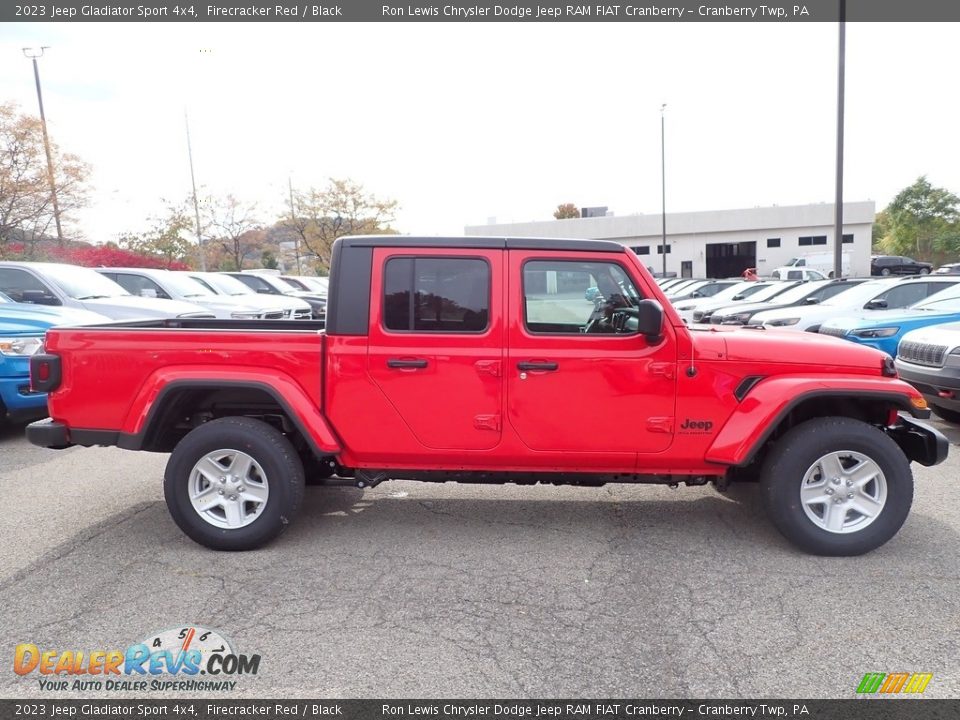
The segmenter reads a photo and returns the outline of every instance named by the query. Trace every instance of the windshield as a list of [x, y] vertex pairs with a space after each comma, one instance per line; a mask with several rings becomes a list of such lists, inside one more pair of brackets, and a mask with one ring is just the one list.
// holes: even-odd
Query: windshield
[[82, 267], [56, 264], [48, 264], [42, 266], [41, 272], [62, 290], [65, 294], [74, 299], [81, 300], [127, 296], [131, 295], [126, 290], [116, 283], [91, 269]]
[[220, 294], [235, 296], [242, 295], [252, 295], [257, 293], [238, 280], [230, 276], [216, 273], [208, 273], [196, 277], [202, 279], [202, 281], [215, 289]]
[[753, 302], [762, 302], [778, 295], [793, 287], [793, 283], [786, 282], [788, 283], [774, 283], [763, 288], [750, 295]]
[[310, 289], [320, 291], [326, 293], [328, 288], [327, 284], [324, 280], [317, 277], [303, 276], [297, 276], [296, 278], [290, 279], [286, 278], [288, 282], [299, 283], [304, 286], [305, 289]]
[[818, 290], [830, 281], [825, 282], [806, 282], [789, 289], [776, 297], [777, 302], [791, 303], [799, 301]]
[[155, 279], [172, 289], [176, 294], [186, 298], [203, 297], [211, 297], [215, 294], [199, 282], [191, 277], [174, 273], [166, 273], [162, 275], [157, 275]]
[[715, 294], [709, 299], [712, 301], [722, 301], [729, 300], [738, 295], [749, 296], [765, 286], [764, 284], [753, 281], [745, 281], [727, 287]]
[[870, 281], [855, 285], [820, 303], [820, 305], [827, 306], [844, 306], [852, 304], [865, 303], [891, 287], [898, 281]]
[[927, 302], [922, 305], [914, 305], [911, 309], [928, 312], [960, 312], [960, 297], [954, 297], [950, 298], [943, 298], [938, 300]]
[[958, 304], [958, 299], [960, 299], [960, 284], [956, 285], [951, 285], [916, 303], [909, 308], [911, 309], [941, 311], [951, 311], [953, 307], [948, 307], [947, 303], [954, 305]]
[[301, 292], [302, 288], [291, 282], [279, 276], [269, 276], [275, 283], [278, 288], [284, 291], [288, 291], [292, 290]]

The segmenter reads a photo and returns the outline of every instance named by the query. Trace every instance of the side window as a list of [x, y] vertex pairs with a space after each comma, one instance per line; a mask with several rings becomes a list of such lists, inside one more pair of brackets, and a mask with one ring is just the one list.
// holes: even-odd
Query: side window
[[[523, 267], [524, 315], [526, 329], [531, 333], [576, 334], [588, 332], [628, 333], [635, 332], [631, 327], [629, 310], [637, 306], [640, 296], [634, 284], [618, 264], [605, 262], [550, 261], [527, 261]], [[613, 316], [623, 309], [620, 315], [626, 315], [626, 322], [618, 324]]]
[[802, 279], [803, 273], [800, 271], [793, 270], [787, 272], [787, 278], [785, 279], [792, 280], [797, 280]]
[[132, 295], [144, 297], [152, 297], [169, 299], [169, 295], [158, 285], [153, 281], [143, 276], [122, 273], [118, 273], [113, 279]]
[[813, 297], [816, 297], [820, 303], [821, 302], [832, 297], [837, 294], [854, 286], [841, 283], [834, 283], [823, 287], [815, 293]]
[[[41, 297], [35, 294], [40, 293], [43, 298], [56, 298], [52, 291], [33, 275], [23, 270], [15, 268], [0, 268], [0, 290], [17, 302], [37, 302]], [[23, 297], [27, 291], [27, 300]]]
[[885, 295], [881, 296], [887, 303], [887, 307], [891, 309], [905, 307], [913, 304], [927, 297], [928, 291], [928, 283], [911, 283], [904, 285], [899, 285], [888, 291]]
[[386, 261], [384, 273], [383, 323], [387, 330], [413, 332], [474, 333], [486, 331], [489, 322], [491, 271], [487, 261], [475, 258], [397, 257]]

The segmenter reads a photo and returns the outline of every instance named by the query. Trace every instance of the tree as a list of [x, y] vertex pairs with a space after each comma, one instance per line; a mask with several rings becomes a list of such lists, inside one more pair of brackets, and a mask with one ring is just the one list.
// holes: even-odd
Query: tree
[[[37, 241], [42, 239], [54, 222], [54, 217], [41, 124], [38, 118], [18, 113], [14, 104], [0, 104], [0, 245], [14, 241], [26, 244], [25, 255], [31, 256]], [[55, 182], [62, 223], [69, 223], [71, 212], [86, 205], [89, 167], [75, 155], [61, 152], [57, 145], [50, 141]]]
[[168, 203], [166, 215], [153, 219], [153, 227], [143, 234], [125, 234], [120, 238], [119, 247], [145, 257], [156, 258], [160, 267], [172, 268], [175, 264], [186, 266], [194, 253], [194, 245], [186, 235], [193, 231], [193, 225], [185, 206], [178, 206]]
[[580, 213], [577, 207], [572, 203], [564, 203], [559, 205], [553, 215], [557, 220], [578, 218], [580, 217]]
[[398, 203], [394, 200], [384, 200], [367, 193], [360, 184], [348, 179], [331, 179], [326, 189], [311, 188], [293, 193], [293, 206], [288, 216], [279, 221], [295, 233], [301, 247], [301, 253], [315, 256], [315, 270], [329, 269], [332, 245], [337, 238], [347, 235], [396, 234], [389, 224], [394, 221]]
[[242, 270], [245, 258], [251, 253], [257, 250], [262, 239], [262, 235], [255, 232], [260, 230], [261, 223], [257, 216], [258, 211], [256, 203], [244, 203], [231, 194], [223, 198], [208, 199], [204, 202], [201, 214], [203, 218], [205, 243], [212, 242], [219, 244], [233, 263], [233, 269]]
[[955, 253], [960, 247], [960, 198], [948, 190], [932, 186], [925, 176], [921, 176], [915, 183], [901, 191], [878, 216], [878, 233], [882, 233], [877, 244], [883, 251], [893, 254], [915, 256], [924, 259], [942, 260], [945, 253]]

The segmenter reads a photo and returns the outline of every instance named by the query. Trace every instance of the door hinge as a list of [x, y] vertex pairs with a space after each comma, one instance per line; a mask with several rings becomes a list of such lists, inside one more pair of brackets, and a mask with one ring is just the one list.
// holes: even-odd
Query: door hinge
[[483, 374], [488, 374], [494, 377], [501, 377], [501, 362], [496, 360], [480, 360], [475, 363], [475, 367], [478, 373]]
[[649, 432], [673, 434], [674, 417], [652, 417], [647, 419], [647, 429]]
[[670, 362], [654, 362], [649, 364], [649, 370], [650, 374], [663, 376], [667, 379], [673, 379], [675, 376], [675, 364]]
[[482, 429], [487, 430], [500, 431], [501, 427], [501, 420], [499, 414], [492, 414], [490, 415], [477, 415], [474, 419], [474, 425], [476, 429]]

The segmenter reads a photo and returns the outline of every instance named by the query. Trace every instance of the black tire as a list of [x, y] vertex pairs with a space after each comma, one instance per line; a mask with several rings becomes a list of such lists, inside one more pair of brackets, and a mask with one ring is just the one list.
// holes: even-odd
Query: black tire
[[[777, 441], [765, 459], [761, 473], [761, 486], [764, 505], [773, 524], [790, 541], [801, 549], [812, 554], [830, 556], [856, 556], [872, 551], [890, 540], [899, 530], [908, 515], [913, 500], [913, 479], [908, 459], [894, 441], [879, 429], [861, 421], [843, 417], [828, 417], [809, 420], [793, 428]], [[886, 480], [886, 501], [876, 518], [862, 529], [846, 533], [834, 533], [817, 525], [805, 513], [800, 494], [805, 474], [826, 454], [840, 451], [852, 451], [862, 454], [877, 464]]]
[[[229, 417], [210, 421], [196, 428], [180, 441], [172, 453], [165, 470], [164, 493], [168, 509], [176, 524], [194, 541], [211, 549], [235, 551], [256, 549], [275, 538], [285, 530], [301, 506], [304, 494], [304, 473], [302, 463], [290, 441], [279, 431], [265, 422], [245, 417]], [[254, 459], [263, 470], [269, 493], [259, 516], [247, 525], [233, 529], [219, 527], [205, 520], [192, 505], [189, 493], [190, 476], [197, 463], [207, 454], [219, 450], [240, 450]]]
[[930, 269], [926, 268], [922, 268], [918, 271], [920, 275], [926, 275], [930, 273]]
[[884, 276], [888, 276], [891, 275], [891, 270], [888, 268], [884, 268], [880, 270], [880, 275]]
[[960, 412], [946, 408], [937, 405], [931, 404], [930, 408], [932, 412], [940, 418], [948, 422], [955, 424], [960, 424]]

